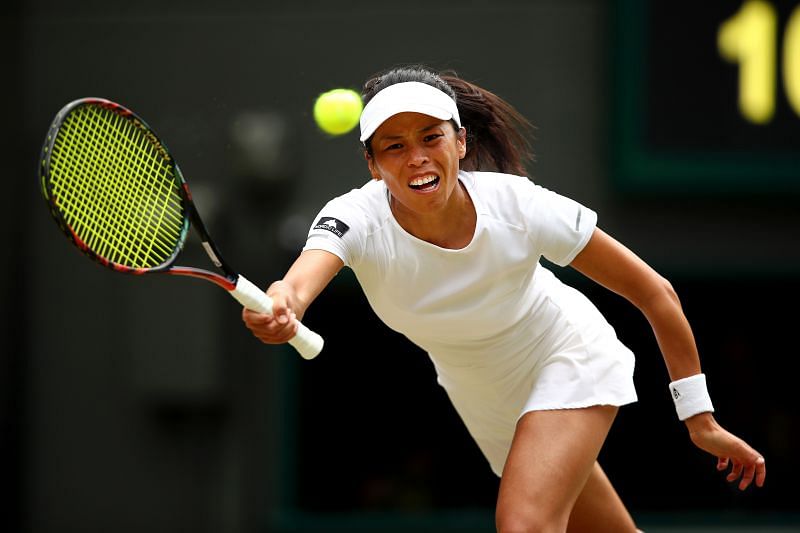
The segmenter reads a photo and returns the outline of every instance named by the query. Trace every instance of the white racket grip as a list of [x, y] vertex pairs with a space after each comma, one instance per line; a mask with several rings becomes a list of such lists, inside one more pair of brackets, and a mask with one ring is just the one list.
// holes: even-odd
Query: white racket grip
[[[245, 307], [252, 310], [273, 315], [273, 300], [259, 288], [243, 276], [239, 275], [236, 286], [233, 290], [229, 291], [231, 295]], [[298, 329], [296, 335], [289, 342], [299, 353], [303, 358], [309, 360], [315, 358], [323, 348], [324, 342], [323, 338], [298, 321]]]

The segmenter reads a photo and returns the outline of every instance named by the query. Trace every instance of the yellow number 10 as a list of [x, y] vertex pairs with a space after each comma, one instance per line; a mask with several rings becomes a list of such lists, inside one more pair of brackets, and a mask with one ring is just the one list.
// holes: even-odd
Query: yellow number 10
[[[775, 111], [776, 65], [776, 42], [777, 18], [774, 7], [768, 2], [763, 0], [747, 0], [734, 16], [723, 22], [718, 31], [718, 45], [721, 55], [727, 60], [739, 64], [739, 106], [741, 114], [748, 120], [757, 124], [765, 124], [771, 120]], [[792, 13], [787, 24], [783, 41], [782, 69], [784, 86], [790, 106], [800, 116], [800, 5]]]

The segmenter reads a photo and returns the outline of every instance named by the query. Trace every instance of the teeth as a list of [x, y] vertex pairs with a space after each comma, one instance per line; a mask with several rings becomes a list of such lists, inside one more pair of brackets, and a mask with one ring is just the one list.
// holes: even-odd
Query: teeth
[[429, 175], [419, 178], [417, 178], [411, 181], [410, 185], [417, 187], [425, 185], [434, 181], [438, 177], [434, 175]]

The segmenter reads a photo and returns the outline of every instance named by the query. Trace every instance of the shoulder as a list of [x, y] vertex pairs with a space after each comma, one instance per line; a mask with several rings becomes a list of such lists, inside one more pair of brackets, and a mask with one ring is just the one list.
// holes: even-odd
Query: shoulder
[[531, 195], [535, 194], [538, 187], [527, 177], [517, 175], [493, 172], [479, 172], [462, 172], [462, 179], [471, 183], [478, 194], [482, 197], [489, 199], [498, 199], [511, 200], [515, 198], [529, 199]]
[[371, 180], [359, 188], [353, 189], [329, 201], [319, 213], [316, 225], [323, 224], [326, 217], [334, 217], [339, 224], [343, 224], [349, 229], [353, 229], [355, 233], [368, 234], [375, 230], [375, 228], [383, 224], [387, 216], [388, 209], [386, 199], [386, 187], [382, 182]]
[[531, 203], [541, 188], [535, 185], [528, 177], [494, 172], [464, 172], [462, 177], [477, 198], [478, 207], [484, 214], [516, 224], [522, 224]]
[[360, 187], [343, 194], [331, 200], [321, 209], [311, 225], [304, 250], [311, 249], [320, 249], [328, 251], [340, 257], [346, 265], [351, 266], [359, 261], [363, 254], [368, 238], [383, 226], [387, 217], [388, 207], [386, 200], [386, 189], [384, 183], [371, 181]]
[[467, 178], [480, 198], [490, 202], [494, 202], [505, 208], [520, 207], [528, 210], [532, 208], [545, 208], [554, 201], [573, 201], [555, 191], [534, 183], [529, 177], [516, 175], [491, 172], [462, 172], [462, 176]]
[[519, 227], [523, 227], [536, 233], [546, 228], [551, 229], [575, 218], [588, 217], [583, 220], [596, 222], [596, 213], [572, 199], [534, 183], [527, 177], [500, 173], [478, 172], [466, 173], [471, 181], [482, 212], [494, 219]]
[[377, 209], [382, 198], [385, 200], [386, 188], [381, 182], [375, 180], [371, 180], [358, 188], [355, 188], [332, 199], [329, 203], [334, 203], [362, 209]]

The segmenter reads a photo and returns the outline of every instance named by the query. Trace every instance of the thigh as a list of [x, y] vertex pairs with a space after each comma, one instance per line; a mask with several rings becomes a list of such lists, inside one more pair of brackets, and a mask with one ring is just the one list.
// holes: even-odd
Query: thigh
[[595, 462], [588, 479], [576, 501], [571, 512], [567, 529], [568, 533], [632, 533], [637, 531], [634, 521], [599, 464]]
[[[600, 450], [616, 415], [618, 408], [613, 406], [594, 406], [581, 409], [565, 409], [527, 412], [518, 422], [509, 454], [504, 467], [498, 498], [497, 513], [498, 526], [505, 523], [514, 524], [507, 529], [524, 529], [533, 530], [533, 526], [542, 530], [564, 531], [572, 508], [590, 476]], [[520, 527], [526, 523], [532, 527]]]

